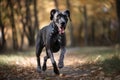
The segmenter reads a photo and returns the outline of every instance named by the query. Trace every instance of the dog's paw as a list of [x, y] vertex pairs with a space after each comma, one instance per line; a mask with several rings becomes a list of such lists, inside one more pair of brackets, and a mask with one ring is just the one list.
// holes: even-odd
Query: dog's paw
[[63, 63], [59, 63], [58, 65], [59, 69], [63, 68], [64, 66], [64, 64]]
[[42, 68], [42, 69], [44, 72], [47, 68], [45, 63]]
[[54, 71], [56, 75], [59, 75], [60, 74], [58, 69], [56, 68], [55, 67]]
[[37, 72], [40, 73], [43, 71], [41, 69], [38, 65], [37, 70]]

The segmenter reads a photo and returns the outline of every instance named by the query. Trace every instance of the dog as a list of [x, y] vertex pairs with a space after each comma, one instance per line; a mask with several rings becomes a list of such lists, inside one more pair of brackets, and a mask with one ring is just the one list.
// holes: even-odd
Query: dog
[[[37, 71], [40, 73], [42, 70], [45, 71], [47, 67], [46, 66], [47, 59], [50, 58], [51, 61], [53, 66], [54, 72], [55, 74], [59, 75], [59, 72], [58, 67], [61, 68], [65, 67], [64, 66], [64, 57], [66, 50], [65, 48], [66, 44], [66, 40], [65, 31], [68, 20], [72, 20], [70, 18], [70, 12], [69, 10], [61, 11], [60, 11], [56, 9], [52, 9], [50, 12], [50, 20], [51, 20], [50, 24], [44, 27], [40, 30], [38, 32], [36, 40], [36, 49], [37, 65]], [[45, 46], [46, 52], [46, 56], [44, 58], [44, 62], [42, 68], [41, 67], [40, 59], [40, 55], [42, 51], [42, 50]], [[61, 48], [61, 52], [58, 64], [58, 66], [57, 68], [56, 62], [54, 58], [54, 57], [53, 53], [58, 52]]]

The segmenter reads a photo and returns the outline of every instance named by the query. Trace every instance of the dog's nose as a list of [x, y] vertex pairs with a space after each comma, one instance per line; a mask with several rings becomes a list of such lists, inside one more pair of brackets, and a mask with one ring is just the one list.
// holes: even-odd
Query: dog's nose
[[64, 26], [65, 24], [65, 22], [62, 22], [61, 25]]

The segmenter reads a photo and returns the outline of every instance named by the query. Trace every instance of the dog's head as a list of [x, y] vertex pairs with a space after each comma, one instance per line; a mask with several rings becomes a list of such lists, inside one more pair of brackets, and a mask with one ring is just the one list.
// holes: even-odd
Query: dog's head
[[69, 10], [67, 10], [60, 12], [60, 11], [56, 9], [52, 9], [50, 13], [50, 20], [51, 20], [55, 23], [58, 28], [60, 34], [64, 33], [68, 20], [68, 19], [72, 20], [70, 18], [70, 14]]

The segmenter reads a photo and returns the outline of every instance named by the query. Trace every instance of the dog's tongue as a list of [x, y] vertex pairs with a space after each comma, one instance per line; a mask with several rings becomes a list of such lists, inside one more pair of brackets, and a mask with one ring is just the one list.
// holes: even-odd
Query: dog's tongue
[[60, 34], [64, 33], [64, 28], [59, 28], [59, 34]]

